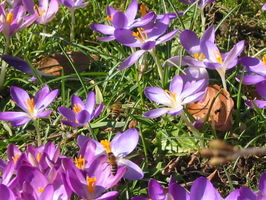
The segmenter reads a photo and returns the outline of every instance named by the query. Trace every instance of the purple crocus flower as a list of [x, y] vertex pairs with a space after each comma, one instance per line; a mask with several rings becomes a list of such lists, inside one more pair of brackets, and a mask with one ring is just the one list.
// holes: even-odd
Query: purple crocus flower
[[61, 122], [67, 125], [75, 127], [80, 126], [87, 126], [89, 122], [93, 119], [98, 117], [101, 112], [103, 108], [103, 104], [98, 105], [95, 109], [96, 104], [96, 100], [95, 93], [93, 92], [89, 92], [87, 97], [86, 104], [84, 104], [82, 100], [77, 96], [73, 95], [71, 99], [72, 105], [72, 110], [68, 108], [64, 107], [59, 107], [58, 110], [67, 120], [62, 120]]
[[45, 108], [51, 104], [54, 100], [58, 94], [58, 89], [54, 90], [50, 92], [50, 91], [47, 85], [41, 89], [37, 92], [33, 98], [30, 98], [27, 92], [23, 89], [18, 87], [12, 86], [10, 89], [10, 93], [12, 98], [17, 104], [24, 112], [11, 112], [13, 111], [0, 112], [0, 120], [6, 121], [10, 121], [13, 127], [14, 126], [20, 126], [25, 124], [31, 120], [34, 120], [38, 118], [42, 118], [46, 117], [51, 114], [52, 110], [45, 110]]
[[180, 114], [183, 110], [183, 105], [187, 104], [188, 103], [194, 102], [202, 98], [205, 93], [205, 88], [203, 91], [203, 88], [205, 84], [205, 80], [203, 79], [202, 79], [198, 81], [193, 81], [193, 84], [189, 81], [184, 82], [183, 78], [179, 75], [176, 75], [171, 82], [169, 88], [169, 90], [164, 90], [160, 88], [156, 87], [149, 87], [145, 88], [144, 93], [146, 97], [155, 102], [159, 104], [165, 105], [166, 107], [156, 109], [148, 111], [143, 114], [145, 117], [152, 118], [156, 118], [167, 113], [168, 114], [175, 116]]
[[168, 186], [168, 190], [165, 190], [156, 180], [152, 179], [149, 180], [148, 189], [148, 194], [149, 198], [143, 197], [134, 197], [130, 199], [132, 200], [151, 200], [149, 199], [156, 200], [179, 200], [189, 200], [189, 195], [187, 191], [182, 187], [174, 182], [173, 178], [171, 178]]
[[178, 30], [179, 29], [176, 29], [166, 34], [164, 34], [167, 30], [171, 19], [170, 18], [168, 14], [165, 14], [160, 20], [151, 27], [147, 29], [143, 28], [137, 28], [137, 31], [134, 31], [126, 29], [119, 29], [115, 30], [114, 35], [117, 41], [121, 43], [126, 46], [133, 47], [137, 47], [141, 49], [142, 50], [138, 50], [131, 55], [123, 61], [119, 68], [121, 70], [125, 69], [129, 67], [139, 60], [138, 59], [147, 51], [151, 51], [156, 45], [166, 42], [170, 40], [177, 34]]
[[230, 69], [237, 65], [238, 61], [238, 57], [242, 52], [244, 49], [244, 41], [241, 41], [234, 45], [234, 46], [229, 52], [222, 54], [220, 52], [218, 48], [215, 43], [214, 43], [208, 39], [206, 40], [202, 40], [200, 41], [200, 45], [201, 51], [203, 54], [207, 59], [207, 61], [204, 61], [205, 66], [210, 69], [216, 69], [216, 70], [220, 76], [223, 83], [223, 86], [226, 90], [226, 83], [225, 76], [226, 70]]
[[39, 0], [39, 6], [34, 4], [33, 0], [22, 0], [25, 7], [27, 11], [31, 14], [36, 14], [37, 16], [37, 18], [35, 22], [39, 24], [43, 24], [43, 25], [49, 22], [53, 19], [59, 8], [59, 4], [58, 0]]
[[[255, 85], [257, 93], [265, 100], [253, 100], [254, 103], [260, 108], [266, 108], [266, 89], [265, 91], [266, 83], [266, 55], [264, 55], [262, 59], [262, 60], [256, 58], [248, 57], [242, 57], [239, 62], [246, 67], [248, 73], [249, 74], [244, 76], [242, 82], [246, 85]], [[253, 104], [250, 102], [245, 103], [250, 107], [253, 107]]]
[[12, 191], [12, 190], [9, 189], [6, 185], [2, 184], [0, 184], [0, 195], [2, 199], [9, 200], [16, 200], [15, 196]]
[[61, 3], [65, 6], [69, 8], [70, 10], [74, 10], [80, 8], [82, 8], [88, 5], [89, 2], [84, 2], [84, 0], [61, 0]]
[[257, 196], [257, 200], [265, 200], [266, 198], [266, 172], [264, 172], [261, 176], [259, 182], [259, 190]]
[[29, 26], [36, 20], [37, 16], [36, 14], [33, 14], [29, 16], [26, 16], [26, 12], [23, 6], [22, 5], [18, 5], [12, 8], [7, 12], [6, 13], [5, 6], [5, 2], [2, 2], [0, 5], [0, 30], [8, 41], [9, 39], [9, 38], [17, 32]]
[[225, 199], [226, 200], [264, 200], [262, 199], [257, 198], [256, 192], [255, 194], [251, 189], [247, 188], [249, 187], [242, 186], [241, 188], [235, 190], [228, 195]]
[[[212, 2], [216, 0], [199, 0], [198, 5], [200, 7], [204, 7], [208, 4], [212, 3]], [[178, 0], [182, 2], [182, 3], [189, 4], [189, 5], [194, 3], [196, 0]]]
[[143, 18], [135, 19], [138, 11], [138, 4], [137, 0], [132, 0], [125, 12], [125, 13], [122, 12], [117, 10], [110, 6], [109, 5], [106, 9], [107, 16], [106, 19], [111, 22], [109, 23], [112, 25], [95, 24], [91, 24], [90, 26], [92, 30], [96, 31], [105, 35], [107, 36], [103, 37], [99, 37], [97, 38], [98, 40], [107, 42], [115, 39], [114, 32], [117, 29], [131, 29], [135, 27], [138, 27], [143, 26], [147, 24], [156, 18], [156, 16], [154, 12], [150, 12], [142, 17]]
[[122, 133], [117, 133], [110, 143], [108, 140], [103, 140], [99, 143], [98, 141], [91, 139], [81, 135], [78, 138], [78, 143], [80, 147], [81, 148], [85, 148], [82, 146], [86, 145], [85, 141], [92, 140], [96, 145], [96, 150], [95, 154], [98, 155], [104, 154], [113, 153], [116, 159], [116, 162], [118, 166], [126, 166], [127, 170], [124, 176], [123, 177], [127, 179], [132, 180], [142, 179], [144, 175], [142, 169], [137, 165], [131, 161], [125, 158], [128, 155], [135, 149], [138, 143], [139, 138], [139, 134], [137, 130], [133, 128], [131, 128]]
[[265, 11], [266, 11], [266, 3], [262, 6], [262, 10]]

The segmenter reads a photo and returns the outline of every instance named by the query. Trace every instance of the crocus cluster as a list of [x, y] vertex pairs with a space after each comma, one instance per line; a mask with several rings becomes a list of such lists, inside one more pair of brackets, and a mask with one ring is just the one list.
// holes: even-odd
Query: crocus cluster
[[134, 197], [130, 200], [151, 200], [149, 199], [156, 200], [196, 200], [234, 200], [264, 200], [266, 197], [266, 173], [263, 173], [259, 181], [259, 191], [255, 192], [245, 186], [243, 186], [238, 189], [236, 189], [229, 194], [226, 198], [222, 198], [222, 197], [217, 190], [213, 185], [207, 178], [203, 177], [197, 178], [193, 183], [190, 189], [190, 192], [186, 191], [183, 187], [175, 183], [175, 182], [171, 176], [167, 189], [163, 188], [158, 181], [154, 180], [155, 179], [150, 179], [148, 186], [148, 197]]
[[124, 45], [130, 47], [140, 48], [123, 61], [119, 68], [120, 70], [125, 69], [129, 67], [139, 60], [139, 59], [145, 52], [150, 51], [154, 49], [156, 45], [166, 42], [173, 38], [177, 34], [178, 28], [166, 34], [166, 32], [170, 23], [176, 16], [175, 14], [171, 13], [161, 15], [157, 15], [153, 12], [146, 13], [142, 11], [141, 12], [143, 16], [140, 18], [135, 19], [137, 15], [138, 9], [138, 4], [137, 0], [132, 0], [125, 13], [118, 11], [108, 5], [107, 10], [107, 15], [106, 19], [110, 22], [110, 25], [96, 24], [91, 24], [91, 28], [96, 31], [107, 36], [104, 37], [97, 38], [102, 41], [108, 41], [115, 40]]

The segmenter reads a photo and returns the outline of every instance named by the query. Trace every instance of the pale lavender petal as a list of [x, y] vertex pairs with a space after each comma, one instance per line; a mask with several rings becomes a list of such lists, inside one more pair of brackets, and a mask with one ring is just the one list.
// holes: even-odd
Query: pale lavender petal
[[41, 104], [43, 100], [49, 93], [49, 87], [46, 85], [38, 91], [35, 95], [34, 98], [35, 108], [39, 108], [39, 107]]
[[239, 59], [239, 62], [246, 67], [249, 71], [254, 72], [261, 75], [266, 76], [266, 66], [260, 59], [249, 57], [243, 57]]
[[202, 52], [206, 58], [210, 61], [214, 63], [217, 63], [218, 61], [218, 57], [219, 59], [221, 55], [219, 50], [217, 46], [213, 43], [209, 41], [201, 41], [200, 43], [200, 47]]
[[12, 121], [23, 118], [28, 118], [30, 117], [26, 114], [28, 113], [22, 112], [16, 112], [9, 111], [5, 112], [0, 112], [0, 120], [7, 121]]
[[215, 30], [213, 25], [209, 26], [208, 28], [204, 33], [201, 39], [201, 41], [209, 41], [213, 43], [214, 43], [215, 39]]
[[147, 41], [149, 42], [145, 42], [140, 48], [147, 51], [150, 50], [155, 47], [156, 43], [155, 41]]
[[119, 68], [119, 70], [122, 70], [127, 68], [134, 64], [134, 63], [138, 61], [138, 60], [145, 52], [145, 50], [139, 50], [135, 52], [123, 61]]
[[219, 63], [204, 62], [203, 62], [205, 66], [209, 69], [217, 69], [222, 67], [223, 66]]
[[126, 166], [126, 172], [123, 177], [129, 180], [139, 180], [143, 178], [144, 174], [142, 170], [138, 165], [131, 161], [127, 159], [119, 158], [118, 161], [118, 165], [125, 166]]
[[33, 8], [34, 8], [34, 2], [31, 0], [22, 0], [22, 2], [24, 6], [28, 13], [29, 11], [30, 14], [34, 14], [35, 12]]
[[266, 4], [264, 4], [262, 8], [263, 11], [266, 11]]
[[44, 118], [48, 116], [52, 113], [52, 110], [45, 110], [47, 111], [40, 112], [37, 114], [37, 118]]
[[147, 24], [155, 19], [156, 15], [154, 12], [150, 12], [143, 17], [136, 20], [135, 20], [133, 24], [129, 26], [129, 28], [140, 27], [147, 25]]
[[91, 90], [88, 94], [86, 102], [85, 108], [89, 113], [91, 115], [93, 114], [94, 108], [96, 104], [96, 102], [95, 93], [92, 91]]
[[182, 45], [186, 50], [188, 52], [193, 56], [194, 53], [199, 53], [200, 51], [200, 41], [196, 34], [193, 32], [189, 30], [187, 30], [183, 31], [180, 35], [180, 42]]
[[30, 100], [30, 98], [27, 92], [23, 89], [18, 87], [12, 86], [10, 89], [10, 94], [12, 98], [17, 104], [18, 106], [26, 112], [28, 111], [28, 100]]
[[[241, 41], [239, 42], [235, 45], [234, 46], [230, 51], [224, 60], [223, 65], [225, 68], [226, 70], [232, 61], [233, 62], [240, 54], [241, 54], [244, 49], [244, 41]], [[235, 64], [237, 64], [236, 62]]]
[[183, 80], [181, 76], [177, 75], [173, 78], [173, 79], [170, 84], [169, 89], [173, 94], [174, 92], [177, 96], [181, 96], [180, 95], [183, 89]]
[[152, 118], [156, 118], [161, 116], [167, 113], [169, 110], [168, 108], [159, 108], [157, 109], [151, 110], [144, 113], [143, 114], [144, 117]]
[[198, 101], [204, 96], [205, 92], [206, 91], [201, 91], [203, 92], [199, 92], [190, 96], [186, 97], [182, 102], [183, 105], [189, 103]]
[[117, 11], [119, 12], [116, 12], [113, 16], [111, 23], [114, 25], [115, 29], [117, 29], [126, 28], [128, 24], [128, 20], [126, 16], [123, 12]]
[[201, 177], [199, 178], [198, 178], [194, 181], [190, 191], [191, 191], [190, 196], [190, 200], [222, 200], [222, 199], [220, 195], [209, 180], [207, 178]]
[[175, 37], [179, 30], [177, 29], [174, 30], [162, 36], [158, 39], [157, 38], [156, 45], [162, 43], [166, 42], [170, 40], [174, 37]]
[[201, 90], [202, 90], [203, 87], [207, 85], [205, 85], [205, 80], [203, 79], [200, 80], [195, 82], [193, 82], [193, 87], [190, 83], [190, 82], [185, 83], [189, 86], [186, 86], [185, 84], [184, 89], [181, 95], [182, 98], [185, 98], [196, 93]]
[[138, 143], [139, 138], [139, 134], [137, 130], [138, 129], [132, 128], [125, 131], [126, 132], [116, 134], [112, 141], [111, 142], [111, 148], [115, 156], [126, 156], [132, 152], [136, 147]]
[[17, 120], [10, 121], [12, 126], [16, 126], [14, 127], [18, 126], [21, 126], [27, 123], [32, 119], [28, 117], [22, 117], [20, 118], [15, 119]]
[[39, 200], [42, 200], [53, 199], [54, 195], [54, 188], [52, 184], [47, 185], [44, 189], [44, 190], [41, 194]]
[[81, 97], [79, 97], [76, 95], [72, 95], [71, 100], [71, 104], [73, 108], [75, 105], [80, 106], [80, 107], [82, 110], [85, 109], [85, 106], [83, 102], [80, 98]]
[[144, 89], [144, 93], [146, 97], [155, 102], [160, 104], [167, 105], [171, 105], [172, 103], [172, 102], [171, 98], [167, 92], [167, 91], [164, 90], [158, 87], [148, 87]]
[[163, 34], [165, 33], [165, 32], [168, 28], [168, 26], [170, 22], [169, 16], [167, 15], [166, 15], [154, 25], [152, 29], [148, 34], [149, 39], [150, 41], [155, 40]]
[[176, 56], [173, 57], [168, 59], [164, 62], [162, 66], [164, 67], [167, 66], [171, 67], [174, 66], [178, 66], [182, 65], [181, 66], [185, 65], [184, 60], [183, 61], [184, 57]]
[[97, 118], [100, 114], [102, 110], [104, 105], [103, 104], [99, 104], [97, 108], [95, 109], [94, 113], [93, 118]]
[[170, 110], [166, 113], [173, 116], [179, 115], [183, 110], [183, 106], [179, 106], [178, 108], [174, 109], [168, 109]]
[[114, 33], [115, 28], [112, 26], [100, 24], [91, 24], [90, 27], [91, 29], [100, 33], [108, 35], [113, 35]]
[[109, 36], [105, 37], [97, 37], [97, 39], [104, 42], [108, 42], [113, 40], [116, 38], [113, 36]]
[[46, 13], [47, 13], [45, 17], [46, 18], [45, 22], [47, 23], [53, 19], [55, 15], [58, 11], [59, 7], [59, 1], [57, 0], [51, 0], [49, 6], [49, 7]]
[[182, 63], [183, 61], [184, 65], [187, 65], [195, 67], [206, 68], [206, 66], [203, 61], [196, 60], [196, 59], [190, 56], [183, 56]]
[[263, 98], [266, 99], [266, 80], [261, 82], [260, 82], [256, 84], [256, 90], [259, 95]]
[[138, 8], [138, 4], [137, 0], [132, 0], [127, 9], [125, 12], [125, 14], [128, 20], [128, 23], [131, 24], [134, 20], [137, 14]]
[[155, 180], [154, 179], [150, 179], [148, 187], [149, 196], [151, 199], [160, 200], [165, 200], [166, 198], [166, 192], [165, 192], [163, 187]]
[[181, 75], [184, 81], [185, 82], [189, 82], [189, 81], [191, 82], [198, 81], [202, 79], [206, 81], [206, 87], [208, 84], [209, 78], [208, 71], [205, 69], [207, 68], [197, 67], [190, 66], [185, 69], [185, 75]]
[[266, 78], [262, 76], [258, 75], [245, 75], [243, 78], [242, 82], [244, 82], [242, 83], [246, 85], [250, 85], [257, 84], [258, 83], [266, 80]]
[[115, 191], [112, 191], [105, 193], [101, 196], [95, 199], [96, 200], [115, 200], [116, 198], [119, 194], [119, 192]]

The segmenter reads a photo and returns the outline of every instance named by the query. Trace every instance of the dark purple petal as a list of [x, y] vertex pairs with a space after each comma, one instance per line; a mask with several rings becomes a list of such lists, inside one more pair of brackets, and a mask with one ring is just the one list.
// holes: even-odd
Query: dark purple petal
[[30, 117], [26, 114], [28, 113], [22, 112], [15, 112], [9, 111], [11, 112], [0, 112], [0, 120], [7, 121], [12, 121], [23, 118], [28, 118]]
[[165, 200], [166, 196], [166, 194], [163, 187], [155, 180], [154, 179], [150, 179], [148, 187], [149, 196], [151, 199], [158, 200]]
[[244, 103], [249, 107], [254, 108], [253, 104], [255, 104], [258, 108], [263, 109], [265, 109], [266, 107], [266, 101], [264, 100], [252, 100], [254, 101], [249, 101]]
[[32, 119], [27, 117], [22, 117], [20, 118], [15, 119], [17, 120], [10, 121], [12, 126], [16, 126], [14, 127], [18, 126], [21, 126], [27, 123]]
[[238, 199], [249, 200], [257, 200], [256, 195], [252, 190], [247, 187], [243, 186], [239, 189], [239, 195]]
[[256, 90], [259, 95], [263, 98], [266, 99], [266, 80], [261, 82], [260, 82], [256, 84]]
[[77, 118], [76, 118], [79, 123], [81, 124], [85, 124], [86, 123], [90, 120], [91, 116], [88, 112], [89, 111], [84, 110], [80, 111], [77, 115]]
[[134, 20], [137, 14], [138, 8], [138, 4], [137, 0], [132, 0], [127, 9], [125, 12], [125, 14], [127, 18], [129, 24], [133, 23]]
[[222, 67], [223, 66], [219, 63], [218, 63], [204, 62], [204, 65], [209, 69], [217, 69]]
[[23, 72], [28, 74], [32, 75], [34, 74], [31, 68], [27, 62], [20, 58], [15, 56], [5, 55], [1, 55], [2, 59], [10, 65]]
[[230, 193], [225, 199], [226, 200], [238, 200], [238, 198], [240, 195], [239, 189], [236, 189]]
[[62, 123], [68, 126], [76, 127], [81, 126], [83, 125], [78, 123], [77, 123], [73, 121], [71, 121], [61, 120]]
[[266, 78], [260, 75], [245, 75], [243, 78], [242, 82], [244, 82], [242, 83], [246, 85], [250, 85], [257, 84], [258, 83], [266, 80]]
[[145, 50], [147, 50], [145, 51], [150, 50], [155, 47], [156, 43], [155, 41], [147, 41], [149, 42], [145, 42], [141, 47], [141, 49]]
[[85, 106], [83, 102], [80, 98], [81, 97], [79, 97], [76, 95], [72, 95], [71, 100], [71, 104], [73, 108], [75, 105], [80, 107], [82, 110], [85, 109]]
[[107, 35], [113, 35], [114, 33], [115, 28], [111, 26], [107, 25], [99, 24], [91, 24], [90, 27], [91, 29], [100, 33]]
[[149, 200], [149, 198], [143, 197], [135, 197], [131, 198], [131, 200]]
[[104, 42], [108, 42], [113, 40], [116, 38], [113, 36], [109, 36], [105, 37], [97, 37], [97, 39]]
[[174, 37], [175, 37], [179, 30], [177, 29], [175, 30], [174, 30], [162, 36], [156, 41], [156, 45], [162, 43], [166, 42], [170, 40]]
[[243, 57], [239, 59], [239, 62], [246, 67], [248, 71], [254, 72], [260, 75], [261, 75], [265, 76], [266, 74], [266, 65], [260, 60], [256, 58], [248, 57]]
[[18, 87], [13, 86], [11, 87], [10, 88], [10, 94], [12, 98], [17, 104], [18, 106], [26, 112], [28, 111], [28, 100], [30, 100], [30, 98], [27, 92], [23, 89]]
[[30, 14], [34, 14], [35, 13], [34, 8], [34, 2], [31, 0], [22, 0], [22, 2], [24, 6], [28, 13], [29, 12]]
[[260, 178], [259, 183], [259, 189], [260, 193], [266, 196], [266, 173], [263, 173]]
[[133, 32], [131, 30], [123, 29], [116, 29], [114, 33], [115, 38], [116, 40], [124, 45], [132, 47], [140, 47], [142, 44], [142, 42], [136, 39], [134, 35], [133, 37]]
[[114, 25], [115, 29], [117, 29], [126, 28], [128, 24], [128, 20], [126, 15], [123, 13], [119, 11], [118, 11], [113, 15], [111, 23]]
[[39, 112], [38, 111], [37, 118], [44, 118], [48, 116], [52, 113], [52, 110], [45, 110], [47, 111]]
[[104, 105], [103, 104], [99, 104], [97, 108], [95, 109], [94, 113], [93, 118], [97, 118], [100, 114], [102, 110]]
[[43, 99], [48, 95], [50, 91], [49, 92], [49, 87], [46, 85], [38, 91], [35, 95], [34, 98], [35, 108], [39, 108], [39, 107], [42, 103]]
[[2, 184], [0, 184], [0, 193], [1, 199], [6, 200], [16, 200], [16, 199], [12, 191], [6, 186]]
[[138, 61], [138, 60], [145, 52], [145, 50], [139, 50], [135, 52], [123, 61], [119, 68], [119, 70], [122, 70], [127, 68], [134, 64], [134, 63]]
[[17, 157], [15, 156], [20, 156], [21, 154], [21, 152], [16, 145], [12, 144], [9, 144], [7, 150], [7, 154], [8, 158], [10, 161], [14, 159], [13, 158]]
[[115, 156], [119, 156], [120, 155], [124, 157], [131, 153], [136, 147], [138, 143], [139, 138], [139, 134], [137, 130], [138, 129], [132, 128], [125, 131], [126, 132], [116, 134], [116, 135], [111, 142], [111, 148]]
[[200, 51], [200, 41], [196, 34], [193, 32], [189, 30], [184, 30], [180, 35], [180, 42], [182, 45], [186, 50], [188, 52], [189, 52], [193, 57], [194, 53], [199, 53]]
[[165, 33], [165, 32], [168, 28], [168, 26], [170, 22], [169, 16], [167, 15], [166, 15], [154, 25], [152, 29], [148, 34], [149, 40], [155, 40], [163, 34]]
[[59, 91], [58, 89], [55, 89], [45, 96], [45, 98], [41, 99], [40, 102], [36, 102], [36, 106], [37, 105], [39, 106], [35, 108], [38, 109], [40, 111], [44, 109], [50, 105], [54, 100], [57, 96]]
[[134, 22], [131, 26], [130, 24], [130, 28], [138, 27], [142, 27], [146, 25], [155, 19], [156, 15], [154, 12], [149, 12], [149, 13], [145, 15], [145, 16], [134, 21]]
[[143, 114], [144, 117], [152, 118], [156, 118], [161, 116], [167, 113], [169, 110], [168, 108], [159, 108], [157, 109], [151, 110], [144, 113]]
[[76, 119], [74, 111], [71, 110], [71, 109], [64, 107], [59, 107], [58, 110], [62, 116], [63, 115], [67, 120], [71, 121], [75, 121]]
[[189, 196], [188, 192], [182, 187], [174, 182], [172, 177], [170, 180], [168, 189], [170, 194], [172, 195], [173, 199], [174, 200], [188, 200], [190, 199]]
[[115, 200], [116, 198], [119, 194], [117, 191], [111, 191], [106, 193], [105, 193], [101, 196], [94, 200]]

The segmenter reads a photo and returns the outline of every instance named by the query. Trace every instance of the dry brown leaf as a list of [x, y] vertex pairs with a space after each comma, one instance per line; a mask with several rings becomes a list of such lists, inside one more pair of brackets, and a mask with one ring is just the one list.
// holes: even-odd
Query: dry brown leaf
[[232, 119], [231, 114], [234, 104], [234, 100], [230, 97], [230, 93], [223, 88], [215, 84], [216, 85], [212, 85], [208, 86], [208, 89], [205, 95], [204, 101], [193, 103], [188, 104], [187, 109], [188, 107], [188, 111], [195, 119], [200, 120], [205, 120], [213, 100], [219, 91], [222, 90], [222, 91], [214, 101], [214, 103], [211, 109], [210, 114], [208, 121], [212, 123], [213, 120], [213, 122], [216, 130], [223, 131], [227, 131], [231, 129], [232, 127]]
[[[41, 71], [47, 74], [55, 76], [60, 76], [62, 72], [62, 69], [64, 69], [64, 74], [70, 74], [75, 72], [71, 66], [71, 65], [66, 56], [59, 54], [52, 54], [43, 58], [35, 64], [36, 68]], [[98, 60], [91, 56], [92, 57], [90, 57], [80, 52], [69, 52], [68, 55], [71, 59], [78, 72], [88, 69], [89, 66], [93, 61]]]

